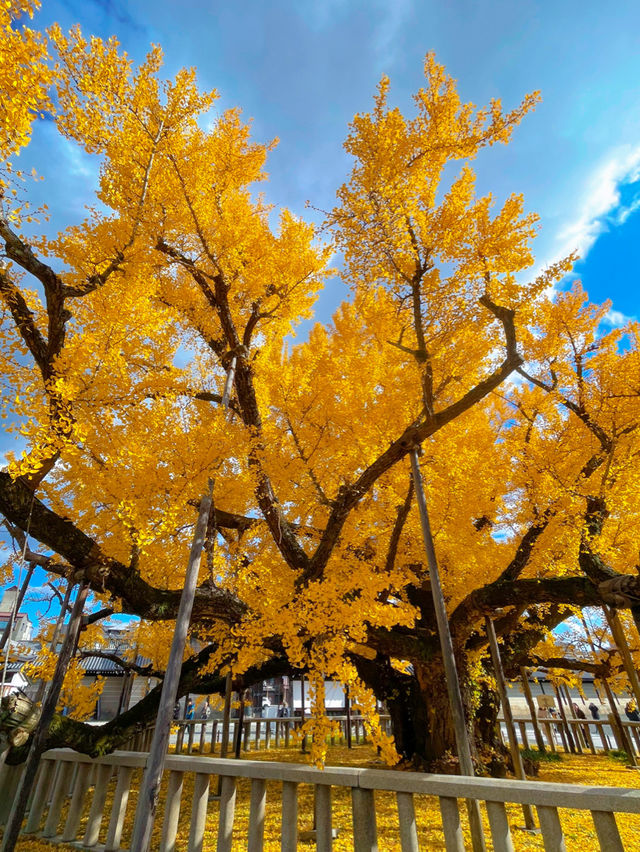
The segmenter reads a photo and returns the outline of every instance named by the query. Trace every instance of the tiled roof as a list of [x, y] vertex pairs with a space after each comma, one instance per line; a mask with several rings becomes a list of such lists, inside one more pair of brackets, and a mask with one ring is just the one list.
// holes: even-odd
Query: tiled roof
[[[87, 675], [118, 676], [123, 674], [124, 670], [120, 665], [111, 659], [107, 659], [97, 656], [89, 656], [79, 661]], [[138, 655], [135, 661], [136, 665], [141, 666], [145, 666], [151, 663], [149, 659]]]

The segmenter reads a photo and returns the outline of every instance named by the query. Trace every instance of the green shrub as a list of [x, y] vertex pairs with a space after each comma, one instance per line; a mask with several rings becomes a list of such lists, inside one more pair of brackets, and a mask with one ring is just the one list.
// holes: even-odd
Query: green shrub
[[548, 750], [544, 752], [534, 748], [528, 748], [526, 749], [521, 749], [521, 753], [523, 760], [530, 761], [537, 763], [542, 762], [561, 762], [562, 758], [559, 753]]

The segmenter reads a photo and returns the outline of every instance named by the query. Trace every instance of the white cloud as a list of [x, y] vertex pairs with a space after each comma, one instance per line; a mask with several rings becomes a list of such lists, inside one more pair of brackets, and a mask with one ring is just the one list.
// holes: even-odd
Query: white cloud
[[62, 154], [67, 162], [68, 171], [71, 175], [89, 179], [93, 182], [97, 181], [98, 168], [96, 159], [87, 154], [75, 142], [59, 136], [59, 142]]
[[[590, 174], [584, 184], [584, 189], [574, 209], [574, 214], [560, 230], [546, 258], [539, 260], [526, 276], [531, 281], [554, 263], [576, 252], [583, 261], [598, 237], [609, 228], [623, 225], [631, 215], [640, 208], [640, 194], [625, 206], [621, 205], [621, 187], [640, 181], [640, 146], [617, 148]], [[570, 279], [580, 278], [576, 273], [570, 273], [564, 277]]]
[[630, 322], [635, 321], [635, 317], [625, 315], [623, 312], [611, 308], [603, 318], [602, 322], [607, 325], [613, 327], [620, 327], [625, 325]]
[[618, 226], [624, 224], [630, 216], [640, 208], [640, 194], [628, 206], [620, 208], [616, 213], [615, 220], [615, 224]]
[[640, 207], [640, 199], [635, 199], [628, 207], [621, 207], [620, 186], [640, 180], [640, 146], [619, 149], [611, 154], [592, 174], [588, 180], [574, 219], [563, 228], [558, 235], [559, 247], [555, 253], [557, 257], [563, 257], [575, 251], [584, 259], [598, 237], [606, 228], [609, 222], [615, 225], [623, 224], [630, 215]]

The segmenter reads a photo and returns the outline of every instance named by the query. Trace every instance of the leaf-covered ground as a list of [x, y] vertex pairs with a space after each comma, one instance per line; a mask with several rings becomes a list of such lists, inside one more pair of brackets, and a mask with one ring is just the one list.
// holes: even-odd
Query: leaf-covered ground
[[[640, 784], [640, 772], [626, 769], [620, 761], [602, 756], [584, 756], [563, 756], [562, 762], [542, 765], [539, 780], [543, 781], [637, 788]], [[437, 799], [429, 797], [416, 797], [415, 802], [421, 850], [445, 850]], [[567, 852], [583, 852], [598, 849], [596, 835], [589, 813], [561, 811], [561, 819], [566, 835]], [[400, 850], [397, 809], [394, 794], [376, 794], [376, 805], [379, 852]], [[350, 791], [333, 788], [334, 826], [340, 830], [334, 843], [335, 852], [353, 850]], [[274, 852], [280, 849], [280, 784], [268, 784], [265, 839], [265, 851]], [[330, 764], [381, 768], [370, 745], [360, 745], [350, 751], [343, 747], [330, 748]], [[247, 847], [249, 803], [249, 782], [241, 780], [238, 785], [238, 794], [234, 832], [234, 849], [241, 850]], [[626, 852], [636, 852], [640, 847], [640, 816], [617, 816]], [[186, 849], [190, 825], [193, 778], [186, 776], [183, 794], [183, 807], [179, 828], [178, 849]], [[303, 831], [312, 827], [312, 789], [302, 784], [299, 789], [299, 830]], [[251, 758], [273, 761], [281, 760], [303, 762], [307, 759], [296, 749], [264, 751], [250, 754]], [[513, 831], [513, 841], [516, 852], [531, 852], [544, 849], [541, 837]], [[217, 825], [217, 805], [212, 801], [210, 805], [204, 849], [214, 849]], [[23, 838], [16, 849], [26, 852], [67, 848], [33, 838]], [[136, 798], [135, 787], [139, 782], [139, 774], [134, 780], [122, 848], [128, 847]], [[508, 808], [511, 826], [517, 826], [523, 823], [521, 811], [516, 805]], [[151, 848], [159, 848], [161, 823], [159, 819]], [[299, 842], [300, 849], [315, 849], [312, 843]], [[103, 843], [107, 828], [105, 820], [100, 838]], [[108, 807], [116, 782], [112, 778]], [[88, 815], [89, 802], [86, 802], [83, 825]]]

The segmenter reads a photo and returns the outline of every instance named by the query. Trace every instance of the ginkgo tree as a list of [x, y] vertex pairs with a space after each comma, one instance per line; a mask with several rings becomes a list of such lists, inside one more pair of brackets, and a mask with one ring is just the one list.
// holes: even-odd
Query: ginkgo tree
[[[492, 616], [511, 660], [526, 660], [537, 642], [573, 608], [613, 599], [625, 607], [633, 593], [638, 514], [634, 441], [638, 410], [637, 328], [602, 335], [603, 311], [588, 305], [579, 290], [552, 299], [550, 290], [572, 265], [569, 257], [528, 280], [536, 222], [517, 195], [502, 202], [476, 195], [472, 162], [480, 150], [504, 142], [538, 99], [533, 94], [508, 113], [497, 100], [481, 110], [460, 100], [455, 83], [430, 54], [410, 119], [388, 104], [389, 82], [381, 81], [371, 113], [355, 116], [345, 145], [354, 165], [319, 233], [315, 225], [270, 204], [258, 190], [272, 144], [255, 142], [238, 109], [215, 113], [216, 92], [200, 92], [192, 69], [163, 81], [158, 47], [136, 68], [116, 43], [54, 28], [42, 35], [17, 19], [33, 7], [27, 0], [2, 8], [0, 47], [24, 73], [4, 78], [0, 112], [2, 159], [0, 356], [4, 373], [3, 415], [24, 438], [26, 450], [0, 473], [0, 512], [38, 543], [30, 551], [51, 573], [87, 583], [106, 610], [137, 615], [155, 667], [165, 663], [199, 496], [212, 478], [215, 498], [191, 626], [200, 650], [184, 662], [180, 691], [219, 691], [230, 667], [237, 686], [294, 669], [306, 672], [313, 689], [313, 757], [321, 761], [329, 724], [322, 712], [326, 677], [348, 684], [388, 760], [403, 756], [434, 764], [455, 747], [426, 564], [409, 473], [409, 452], [419, 446], [469, 723], [489, 699], [483, 617]], [[54, 235], [36, 232], [38, 213], [27, 206], [28, 177], [15, 170], [16, 154], [29, 143], [32, 124], [46, 110], [60, 135], [99, 162], [98, 198], [83, 222]], [[154, 713], [157, 691], [100, 730], [60, 717], [51, 728], [50, 741], [94, 752], [118, 746], [133, 725]], [[297, 322], [310, 316], [336, 250], [345, 258], [340, 274], [352, 291], [329, 325], [316, 324], [305, 343], [291, 343]], [[393, 720], [393, 741], [377, 729], [374, 696], [386, 701]], [[221, 405], [224, 382], [233, 364], [234, 378], [229, 410]]]

